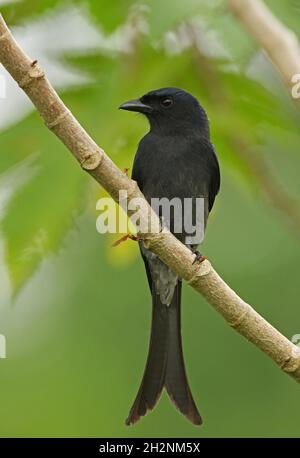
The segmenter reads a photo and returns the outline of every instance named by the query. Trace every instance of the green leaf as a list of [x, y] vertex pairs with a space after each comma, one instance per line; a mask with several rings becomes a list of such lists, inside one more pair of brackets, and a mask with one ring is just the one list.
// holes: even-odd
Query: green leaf
[[87, 179], [65, 148], [44, 126], [38, 116], [34, 114], [1, 136], [1, 169], [7, 170], [7, 165], [18, 164], [21, 158], [33, 152], [40, 152], [36, 156], [34, 161], [35, 171], [28, 180], [24, 176], [25, 185], [19, 188], [10, 200], [6, 209], [2, 223], [2, 233], [5, 239], [5, 253], [13, 291], [15, 295], [48, 255], [58, 249], [67, 231], [74, 223], [74, 218], [81, 207], [87, 186]]
[[111, 32], [126, 21], [131, 7], [138, 3], [134, 0], [123, 0], [119, 1], [103, 0], [99, 1], [91, 0], [79, 2], [82, 4], [87, 6], [90, 13], [93, 21], [97, 21], [106, 32]]
[[50, 11], [53, 8], [64, 5], [66, 2], [59, 0], [45, 0], [37, 2], [36, 0], [26, 0], [24, 1], [18, 1], [7, 4], [1, 7], [1, 12], [9, 25], [23, 25], [23, 21], [26, 19], [30, 19], [35, 18]]

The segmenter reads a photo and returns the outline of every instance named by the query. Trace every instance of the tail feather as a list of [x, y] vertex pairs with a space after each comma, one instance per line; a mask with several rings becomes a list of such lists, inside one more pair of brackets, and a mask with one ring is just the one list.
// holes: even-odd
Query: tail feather
[[189, 385], [186, 372], [183, 355], [181, 332], [181, 319], [180, 306], [181, 282], [175, 292], [179, 296], [173, 307], [170, 307], [168, 319], [169, 328], [168, 339], [168, 352], [165, 379], [165, 387], [170, 398], [178, 410], [190, 420], [193, 424], [198, 425], [202, 424], [202, 420], [194, 401]]
[[171, 304], [167, 306], [161, 302], [155, 291], [152, 294], [153, 300], [152, 323], [151, 333], [148, 356], [146, 366], [141, 384], [137, 395], [126, 421], [127, 425], [133, 424], [146, 414], [148, 410], [152, 410], [158, 401], [164, 386], [170, 398], [180, 412], [186, 416], [192, 423], [198, 425], [202, 423], [201, 418], [194, 401], [189, 387], [185, 369], [182, 347], [181, 332], [180, 304], [181, 294], [181, 282], [178, 281]]
[[[152, 320], [151, 333], [148, 356], [144, 373], [139, 390], [128, 417], [125, 424], [129, 425], [132, 424], [139, 420], [140, 417], [145, 415], [148, 410], [152, 410], [158, 401], [164, 385], [164, 381], [167, 353], [167, 311], [166, 306], [163, 305], [153, 297]], [[153, 291], [153, 295], [158, 296]]]

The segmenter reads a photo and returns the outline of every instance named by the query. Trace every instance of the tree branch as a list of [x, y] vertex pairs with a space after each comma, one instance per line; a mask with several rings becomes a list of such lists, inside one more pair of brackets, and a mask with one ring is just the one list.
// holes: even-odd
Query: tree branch
[[[282, 24], [267, 7], [262, 0], [228, 0], [228, 5], [231, 11], [245, 27], [254, 40], [265, 50], [271, 60], [277, 68], [287, 88], [291, 91], [297, 81], [293, 79], [293, 75], [300, 75], [300, 46], [296, 34]], [[300, 105], [300, 98], [297, 98], [296, 100]]]
[[[48, 127], [67, 147], [81, 165], [97, 182], [103, 186], [117, 202], [119, 197], [119, 190], [126, 190], [128, 194], [128, 199], [137, 198], [141, 199], [140, 219], [144, 228], [149, 228], [149, 218], [158, 225], [158, 217], [149, 206], [135, 182], [131, 180], [117, 168], [104, 152], [90, 137], [63, 103], [49, 82], [40, 66], [23, 52], [12, 36], [0, 14], [0, 61], [28, 96], [36, 107]], [[219, 276], [207, 260], [202, 263], [193, 264], [194, 256], [189, 249], [182, 244], [170, 233], [166, 231], [155, 233], [150, 231], [141, 234], [145, 246], [152, 251], [198, 292], [202, 294], [211, 305], [224, 317], [228, 324], [263, 351], [284, 371], [300, 383], [300, 349], [285, 337], [262, 317], [248, 304], [241, 299]]]

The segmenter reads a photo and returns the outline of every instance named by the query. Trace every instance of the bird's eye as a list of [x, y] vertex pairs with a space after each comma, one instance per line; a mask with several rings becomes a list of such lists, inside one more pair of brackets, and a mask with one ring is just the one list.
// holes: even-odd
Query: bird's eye
[[173, 105], [173, 100], [169, 98], [166, 98], [161, 101], [161, 105], [165, 108], [167, 108]]

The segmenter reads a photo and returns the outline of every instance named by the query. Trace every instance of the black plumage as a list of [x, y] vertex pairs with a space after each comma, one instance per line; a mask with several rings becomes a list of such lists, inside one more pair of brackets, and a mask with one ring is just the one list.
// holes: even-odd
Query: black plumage
[[[185, 198], [204, 197], [204, 228], [220, 186], [220, 175], [217, 157], [210, 140], [209, 123], [205, 112], [195, 97], [185, 91], [175, 88], [164, 88], [147, 93], [140, 98], [121, 105], [121, 109], [143, 113], [149, 120], [150, 130], [140, 142], [134, 161], [132, 176], [149, 202], [154, 198], [179, 198], [183, 203]], [[152, 326], [147, 363], [139, 390], [126, 422], [128, 424], [134, 423], [150, 409], [153, 409], [164, 387], [177, 408], [194, 424], [201, 424], [202, 420], [194, 401], [188, 383], [183, 356], [181, 334], [181, 282], [177, 275], [173, 272], [154, 255], [140, 244], [140, 249], [145, 265], [152, 298]], [[184, 230], [180, 233], [175, 233], [176, 237], [195, 251], [198, 244], [188, 244], [189, 234]], [[172, 213], [168, 222], [170, 230], [174, 233], [175, 217]], [[191, 217], [194, 218], [195, 209], [193, 205]]]

